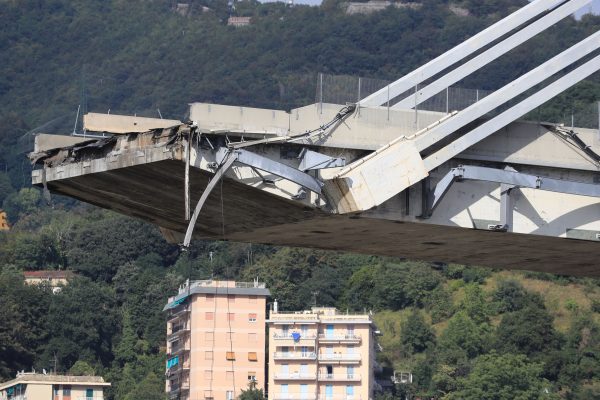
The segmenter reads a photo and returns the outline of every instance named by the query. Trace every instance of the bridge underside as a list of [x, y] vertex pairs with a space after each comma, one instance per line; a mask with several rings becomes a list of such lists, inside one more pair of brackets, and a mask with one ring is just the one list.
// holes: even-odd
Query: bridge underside
[[[195, 237], [202, 239], [224, 239], [242, 242], [253, 242], [391, 256], [436, 262], [455, 263], [586, 276], [600, 276], [597, 242], [473, 229], [416, 222], [383, 219], [361, 215], [335, 215], [300, 204], [226, 178], [220, 186], [209, 197], [196, 226]], [[161, 161], [49, 181], [46, 186], [54, 193], [66, 195], [98, 206], [147, 221], [167, 229], [172, 240], [180, 242], [187, 225], [184, 216], [184, 162], [169, 159]], [[193, 167], [190, 172], [191, 192], [193, 201], [199, 198], [212, 175]]]

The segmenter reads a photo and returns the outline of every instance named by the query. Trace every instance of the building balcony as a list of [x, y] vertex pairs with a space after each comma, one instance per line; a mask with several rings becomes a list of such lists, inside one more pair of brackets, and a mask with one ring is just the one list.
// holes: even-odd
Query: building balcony
[[185, 382], [179, 385], [171, 385], [167, 393], [167, 394], [170, 400], [176, 398], [183, 392], [189, 391], [189, 382]]
[[186, 306], [180, 306], [172, 310], [168, 316], [168, 318], [167, 322], [170, 322], [175, 321], [183, 317], [187, 317], [191, 311], [189, 307], [190, 306], [184, 305]]
[[274, 360], [316, 360], [316, 353], [312, 352], [274, 352]]
[[353, 334], [319, 334], [319, 342], [324, 343], [330, 342], [349, 343], [361, 343], [361, 336]]
[[340, 353], [328, 354], [323, 353], [318, 356], [319, 361], [328, 362], [360, 362], [361, 358], [361, 354], [338, 354]]
[[316, 373], [290, 373], [286, 374], [274, 374], [274, 380], [315, 380], [316, 378]]
[[[286, 334], [276, 333], [271, 337], [275, 340], [289, 340], [294, 341], [294, 336], [290, 333]], [[313, 333], [314, 334], [308, 334], [304, 335], [300, 332], [300, 341], [305, 340], [315, 340], [317, 337], [317, 335]]]
[[319, 380], [322, 381], [334, 381], [355, 382], [360, 382], [361, 380], [361, 375], [359, 374], [332, 374], [320, 373], [319, 376]]
[[187, 325], [182, 325], [174, 326], [172, 329], [171, 333], [167, 335], [167, 340], [170, 341], [190, 332], [190, 327], [186, 324]]
[[190, 368], [189, 363], [184, 363], [186, 364], [177, 364], [177, 365], [170, 368], [167, 372], [167, 376], [174, 376], [186, 373], [189, 373]]
[[167, 350], [167, 356], [173, 356], [187, 352], [191, 351], [190, 350], [190, 346], [186, 344], [187, 345], [181, 345], [172, 347], [168, 352]]
[[[84, 396], [85, 397], [79, 397], [75, 399], [77, 400], [104, 400], [104, 399], [103, 395], [99, 395], [97, 396], [92, 396], [88, 397]], [[19, 399], [21, 398], [17, 398], [15, 399]]]
[[313, 393], [270, 393], [269, 395], [269, 399], [272, 400], [316, 400], [316, 395]]

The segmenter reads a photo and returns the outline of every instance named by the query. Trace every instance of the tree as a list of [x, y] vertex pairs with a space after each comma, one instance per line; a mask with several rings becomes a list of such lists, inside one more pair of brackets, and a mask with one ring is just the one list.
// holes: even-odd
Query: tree
[[92, 376], [96, 375], [96, 372], [94, 368], [88, 363], [84, 361], [80, 360], [78, 360], [69, 370], [69, 374], [75, 376]]
[[455, 365], [474, 358], [483, 353], [486, 349], [489, 338], [489, 329], [487, 325], [479, 325], [468, 316], [466, 312], [460, 311], [453, 316], [449, 321], [446, 329], [442, 333], [439, 340], [438, 350], [442, 361], [448, 364]]
[[504, 354], [500, 355], [493, 352], [489, 354], [480, 356], [475, 362], [472, 372], [465, 378], [458, 379], [458, 389], [444, 398], [448, 400], [516, 400], [559, 399], [560, 397], [552, 393], [552, 385], [541, 377], [543, 366], [537, 363], [529, 362], [525, 355]]
[[126, 400], [137, 400], [141, 399], [150, 400], [165, 400], [164, 389], [164, 380], [160, 378], [154, 373], [150, 371], [142, 381], [136, 384], [133, 388], [123, 399]]
[[249, 384], [249, 388], [245, 390], [242, 390], [241, 394], [238, 396], [238, 400], [265, 400], [265, 398], [264, 393], [262, 389], [256, 389], [255, 387], [251, 387], [252, 384]]
[[465, 286], [465, 296], [461, 304], [461, 307], [473, 321], [479, 324], [489, 322], [489, 315], [490, 311], [487, 302], [485, 298], [485, 294], [478, 284], [469, 284]]
[[413, 310], [409, 315], [401, 327], [401, 346], [405, 353], [408, 354], [421, 353], [434, 344], [435, 340], [435, 336], [430, 326], [425, 321], [421, 313], [417, 310]]
[[520, 310], [510, 313], [504, 315], [497, 329], [496, 335], [497, 347], [507, 352], [517, 352], [529, 355], [533, 355], [540, 352], [547, 352], [548, 350], [557, 348], [559, 343], [559, 339], [553, 325], [553, 318], [543, 306], [529, 304], [528, 306]]
[[517, 311], [525, 307], [528, 302], [537, 300], [538, 304], [543, 304], [538, 296], [530, 295], [524, 288], [521, 283], [515, 280], [501, 280], [498, 285], [492, 296], [493, 301], [496, 307], [497, 312], [501, 313]]

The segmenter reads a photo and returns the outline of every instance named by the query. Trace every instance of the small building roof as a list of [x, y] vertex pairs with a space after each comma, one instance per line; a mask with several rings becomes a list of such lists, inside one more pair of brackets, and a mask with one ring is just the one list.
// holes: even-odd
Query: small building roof
[[16, 378], [6, 382], [0, 383], [0, 391], [18, 384], [64, 384], [92, 386], [111, 386], [111, 383], [104, 381], [103, 377], [97, 376], [74, 376], [49, 374], [27, 373], [18, 373]]
[[23, 274], [25, 278], [36, 279], [66, 279], [71, 278], [75, 275], [72, 271], [64, 270], [41, 270], [37, 271], [24, 271]]

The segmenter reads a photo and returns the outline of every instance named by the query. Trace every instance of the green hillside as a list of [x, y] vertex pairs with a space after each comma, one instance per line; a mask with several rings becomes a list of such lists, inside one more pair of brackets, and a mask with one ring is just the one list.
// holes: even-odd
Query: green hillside
[[[514, 0], [459, 1], [423, 0], [421, 8], [391, 8], [369, 15], [345, 15], [340, 1], [328, 0], [320, 8], [237, 2], [235, 14], [253, 17], [251, 26], [239, 29], [226, 26], [227, 2], [220, 0], [190, 1], [191, 13], [185, 16], [173, 12], [170, 0], [0, 0], [0, 200], [13, 226], [10, 232], [0, 233], [0, 380], [10, 379], [18, 369], [58, 367], [61, 372], [101, 374], [113, 384], [108, 399], [164, 399], [165, 323], [162, 308], [167, 298], [185, 279], [224, 278], [265, 280], [285, 311], [310, 307], [316, 291], [318, 305], [334, 305], [343, 310], [372, 310], [382, 335], [378, 360], [384, 368], [382, 379], [396, 370], [413, 372], [416, 382], [384, 397], [402, 398], [404, 392], [423, 398], [468, 399], [600, 399], [600, 281], [452, 265], [436, 265], [382, 257], [220, 242], [196, 242], [186, 254], [164, 241], [155, 227], [58, 196], [48, 206], [37, 190], [29, 188], [30, 164], [23, 153], [34, 131], [72, 131], [78, 104], [91, 111], [145, 115], [184, 118], [188, 102], [201, 101], [287, 109], [314, 101], [317, 72], [392, 79], [420, 65], [527, 2]], [[459, 85], [491, 91], [600, 28], [600, 18], [589, 16], [580, 21], [568, 19]], [[544, 119], [561, 116], [600, 99], [600, 78], [597, 74], [539, 111]], [[51, 295], [49, 288], [25, 287], [22, 281], [22, 270], [67, 269], [77, 272], [77, 278], [59, 294]], [[449, 4], [462, 7], [470, 15], [462, 17], [451, 11]]]

